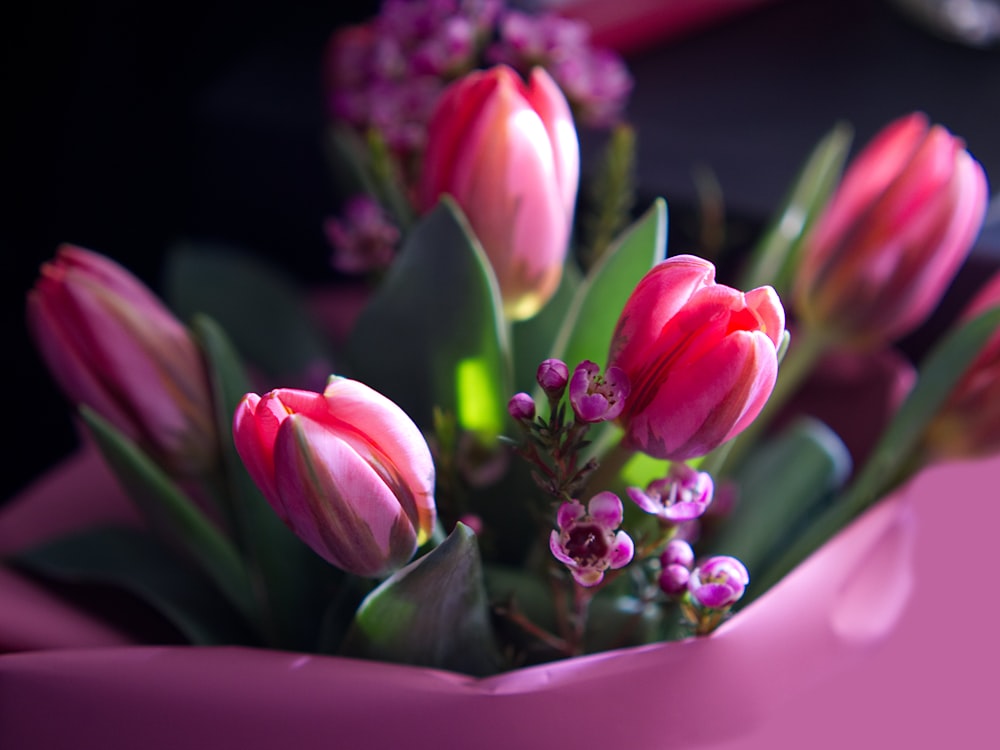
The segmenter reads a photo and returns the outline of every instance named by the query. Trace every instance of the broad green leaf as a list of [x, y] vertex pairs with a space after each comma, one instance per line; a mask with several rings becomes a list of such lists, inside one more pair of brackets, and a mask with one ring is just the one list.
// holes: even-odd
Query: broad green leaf
[[383, 282], [358, 319], [349, 342], [350, 375], [394, 400], [424, 429], [432, 428], [434, 406], [457, 415], [461, 428], [495, 436], [503, 430], [512, 379], [507, 326], [504, 320], [496, 280], [487, 258], [456, 204], [446, 198], [414, 227]]
[[514, 323], [512, 327], [512, 344], [515, 370], [514, 391], [531, 392], [538, 387], [535, 379], [538, 365], [552, 355], [555, 339], [566, 318], [571, 304], [582, 282], [581, 274], [574, 261], [566, 264], [560, 285], [556, 293], [539, 313], [530, 319]]
[[54, 540], [16, 555], [11, 561], [17, 566], [51, 580], [72, 583], [98, 583], [122, 589], [149, 604], [195, 645], [245, 644], [252, 645], [257, 643], [239, 614], [219, 595], [217, 590], [198, 570], [176, 555], [147, 532], [126, 528], [105, 527]]
[[178, 486], [137, 446], [108, 422], [86, 406], [81, 406], [80, 414], [102, 455], [153, 531], [168, 545], [186, 555], [197, 564], [240, 613], [252, 622], [256, 622], [256, 612], [246, 568], [235, 547]]
[[740, 283], [740, 288], [749, 289], [771, 284], [782, 297], [787, 294], [797, 265], [803, 238], [827, 203], [840, 178], [852, 141], [852, 129], [844, 123], [838, 123], [817, 145], [800, 171], [781, 208], [752, 251]]
[[666, 202], [658, 198], [643, 217], [626, 230], [616, 243], [589, 272], [576, 294], [550, 355], [562, 358], [571, 369], [584, 360], [591, 360], [603, 366], [606, 360], [615, 325], [626, 302], [637, 284], [653, 265], [665, 257], [667, 226]]
[[451, 670], [477, 676], [492, 674], [499, 670], [500, 661], [493, 637], [476, 536], [467, 526], [459, 523], [441, 545], [395, 573], [366, 597], [359, 608], [342, 648], [342, 655]]
[[192, 320], [198, 313], [211, 317], [228, 333], [240, 355], [276, 381], [286, 378], [301, 378], [302, 374], [321, 367], [332, 371], [330, 350], [327, 340], [303, 305], [303, 295], [295, 283], [279, 269], [244, 252], [216, 245], [179, 244], [168, 253], [165, 275], [166, 296], [175, 312], [184, 320]]
[[235, 408], [251, 386], [234, 347], [220, 327], [208, 317], [199, 315], [191, 322], [208, 363], [217, 411], [216, 418], [222, 445], [223, 473], [220, 489], [243, 556], [246, 560], [269, 644], [275, 647], [310, 649], [317, 643], [320, 620], [327, 601], [341, 576], [340, 572], [321, 559], [282, 522], [251, 479], [236, 450], [232, 437], [232, 421]]
[[908, 479], [921, 468], [919, 444], [927, 425], [941, 407], [965, 371], [1000, 324], [1000, 308], [993, 308], [953, 330], [935, 345], [920, 366], [916, 384], [880, 438], [870, 457], [852, 483], [827, 511], [817, 518], [769, 569], [763, 590], [777, 582], [810, 554], [868, 508]]
[[[815, 515], [846, 482], [851, 470], [850, 453], [838, 436], [829, 427], [812, 418], [802, 418], [787, 428], [775, 439], [762, 445], [733, 479], [738, 487], [736, 504], [731, 514], [727, 515], [718, 533], [706, 541], [706, 551], [738, 557], [747, 567], [753, 582], [757, 574], [764, 572], [764, 566], [789, 544], [791, 534], [800, 529], [805, 520]], [[747, 596], [761, 593], [754, 585]]]

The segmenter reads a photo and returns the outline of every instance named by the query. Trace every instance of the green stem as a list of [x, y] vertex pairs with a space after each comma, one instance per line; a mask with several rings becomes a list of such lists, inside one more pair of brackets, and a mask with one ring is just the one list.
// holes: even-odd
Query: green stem
[[588, 488], [592, 489], [596, 487], [599, 491], [614, 486], [622, 470], [635, 453], [635, 451], [624, 446], [621, 440], [616, 445], [605, 453], [600, 459], [599, 466], [588, 479]]
[[746, 459], [748, 451], [753, 448], [762, 437], [772, 422], [810, 374], [821, 357], [831, 346], [833, 339], [819, 330], [806, 328], [797, 333], [779, 367], [776, 383], [771, 395], [755, 420], [727, 448], [728, 452], [718, 467], [719, 476], [732, 475]]

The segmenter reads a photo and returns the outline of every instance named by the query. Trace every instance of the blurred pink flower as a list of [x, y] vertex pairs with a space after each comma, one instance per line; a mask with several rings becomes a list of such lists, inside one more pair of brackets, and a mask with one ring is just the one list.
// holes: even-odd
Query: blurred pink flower
[[806, 242], [794, 287], [795, 312], [804, 323], [848, 344], [874, 349], [913, 330], [933, 311], [980, 231], [986, 208], [987, 188], [985, 172], [964, 147], [964, 142], [939, 125], [931, 125], [923, 113], [912, 113], [883, 128], [849, 166], [839, 186]]
[[27, 300], [27, 321], [32, 337], [55, 380], [72, 402], [88, 406], [151, 454], [166, 470], [179, 475], [193, 475], [210, 467], [219, 453], [210, 386], [201, 353], [187, 329], [146, 286], [120, 265], [97, 253], [68, 244], [60, 246], [55, 258], [41, 267], [41, 274]]

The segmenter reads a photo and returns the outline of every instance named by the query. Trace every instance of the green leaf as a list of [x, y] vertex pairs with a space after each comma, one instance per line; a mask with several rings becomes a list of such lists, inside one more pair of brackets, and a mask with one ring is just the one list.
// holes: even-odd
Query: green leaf
[[770, 568], [762, 590], [777, 582], [810, 554], [859, 515], [910, 477], [921, 468], [920, 442], [927, 425], [941, 407], [963, 374], [1000, 324], [1000, 308], [994, 308], [961, 325], [938, 342], [925, 358], [919, 370], [916, 384], [880, 438], [867, 462], [847, 489], [826, 512], [812, 522], [809, 526]]
[[191, 500], [142, 450], [94, 411], [81, 405], [80, 415], [106, 461], [155, 534], [168, 545], [186, 555], [197, 564], [240, 613], [252, 622], [256, 622], [256, 612], [246, 569], [235, 547]]
[[667, 232], [666, 202], [658, 198], [646, 213], [619, 237], [616, 243], [588, 274], [576, 294], [550, 355], [564, 360], [571, 369], [585, 359], [603, 365], [606, 361], [611, 339], [620, 313], [636, 285], [653, 265], [664, 258]]
[[199, 314], [211, 317], [228, 333], [241, 355], [273, 379], [296, 378], [318, 366], [330, 368], [331, 354], [327, 340], [303, 304], [303, 294], [296, 284], [279, 269], [244, 252], [217, 245], [187, 243], [175, 246], [168, 254], [165, 275], [166, 296], [179, 317], [189, 321]]
[[219, 325], [205, 315], [193, 318], [192, 325], [208, 364], [217, 412], [216, 419], [221, 440], [224, 475], [219, 488], [242, 554], [247, 563], [269, 645], [289, 649], [310, 649], [316, 646], [323, 609], [341, 577], [341, 573], [321, 559], [282, 522], [248, 474], [232, 439], [233, 414], [242, 397], [251, 390], [251, 385], [234, 347]]
[[349, 342], [351, 375], [395, 401], [424, 429], [432, 428], [434, 406], [455, 414], [461, 427], [487, 435], [498, 435], [504, 427], [512, 377], [507, 327], [503, 317], [498, 286], [489, 262], [458, 207], [447, 197], [414, 227], [380, 287], [358, 319]]
[[459, 523], [441, 545], [395, 573], [366, 597], [359, 608], [342, 648], [342, 655], [458, 671], [475, 676], [491, 675], [499, 670], [500, 661], [493, 637], [476, 536], [467, 526]]
[[[824, 424], [812, 418], [803, 418], [792, 424], [777, 437], [756, 450], [740, 472], [733, 477], [739, 489], [735, 508], [726, 518], [718, 533], [705, 543], [712, 553], [736, 556], [747, 566], [753, 581], [775, 554], [789, 544], [791, 535], [801, 528], [803, 522], [814, 515], [846, 482], [851, 470], [850, 453], [837, 434]], [[754, 585], [749, 594], [761, 593]]]
[[750, 289], [765, 285], [772, 285], [781, 296], [786, 296], [797, 265], [803, 238], [827, 203], [838, 182], [848, 155], [853, 135], [851, 128], [846, 123], [838, 123], [817, 145], [801, 169], [781, 208], [752, 251], [740, 283], [740, 289]]
[[568, 311], [582, 282], [581, 273], [574, 262], [567, 262], [560, 285], [556, 293], [539, 313], [531, 318], [514, 323], [512, 327], [512, 344], [514, 359], [515, 377], [513, 391], [532, 392], [537, 386], [536, 379], [537, 367], [544, 360], [552, 356], [554, 341], [567, 316]]
[[242, 644], [253, 645], [255, 641], [245, 622], [198, 570], [173, 553], [149, 533], [132, 529], [106, 527], [68, 536], [19, 553], [11, 560], [15, 565], [48, 579], [72, 583], [95, 583], [109, 585], [125, 590], [146, 602], [177, 628], [194, 645]]

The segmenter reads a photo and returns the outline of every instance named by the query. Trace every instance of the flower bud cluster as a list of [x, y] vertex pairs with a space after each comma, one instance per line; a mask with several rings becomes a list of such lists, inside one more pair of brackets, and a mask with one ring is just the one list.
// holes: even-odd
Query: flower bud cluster
[[[615, 419], [623, 408], [629, 389], [627, 377], [618, 368], [611, 368], [602, 375], [598, 365], [589, 361], [580, 362], [570, 377], [568, 366], [559, 359], [547, 359], [540, 364], [536, 373], [536, 381], [546, 395], [548, 403], [548, 417], [539, 417], [537, 404], [530, 394], [523, 392], [515, 394], [508, 402], [508, 412], [526, 433], [528, 439], [518, 452], [535, 467], [534, 480], [547, 494], [561, 501], [571, 500], [583, 487], [587, 478], [598, 466], [594, 460], [581, 462], [580, 451], [585, 445], [590, 425]], [[566, 406], [563, 400], [567, 394], [573, 418], [567, 420]]]
[[685, 618], [698, 634], [707, 634], [717, 627], [731, 608], [742, 598], [749, 583], [749, 574], [744, 564], [734, 557], [722, 555], [709, 557], [695, 565], [695, 554], [689, 542], [675, 538], [669, 542], [660, 556], [661, 569], [659, 579], [659, 587], [668, 597], [678, 602]]

